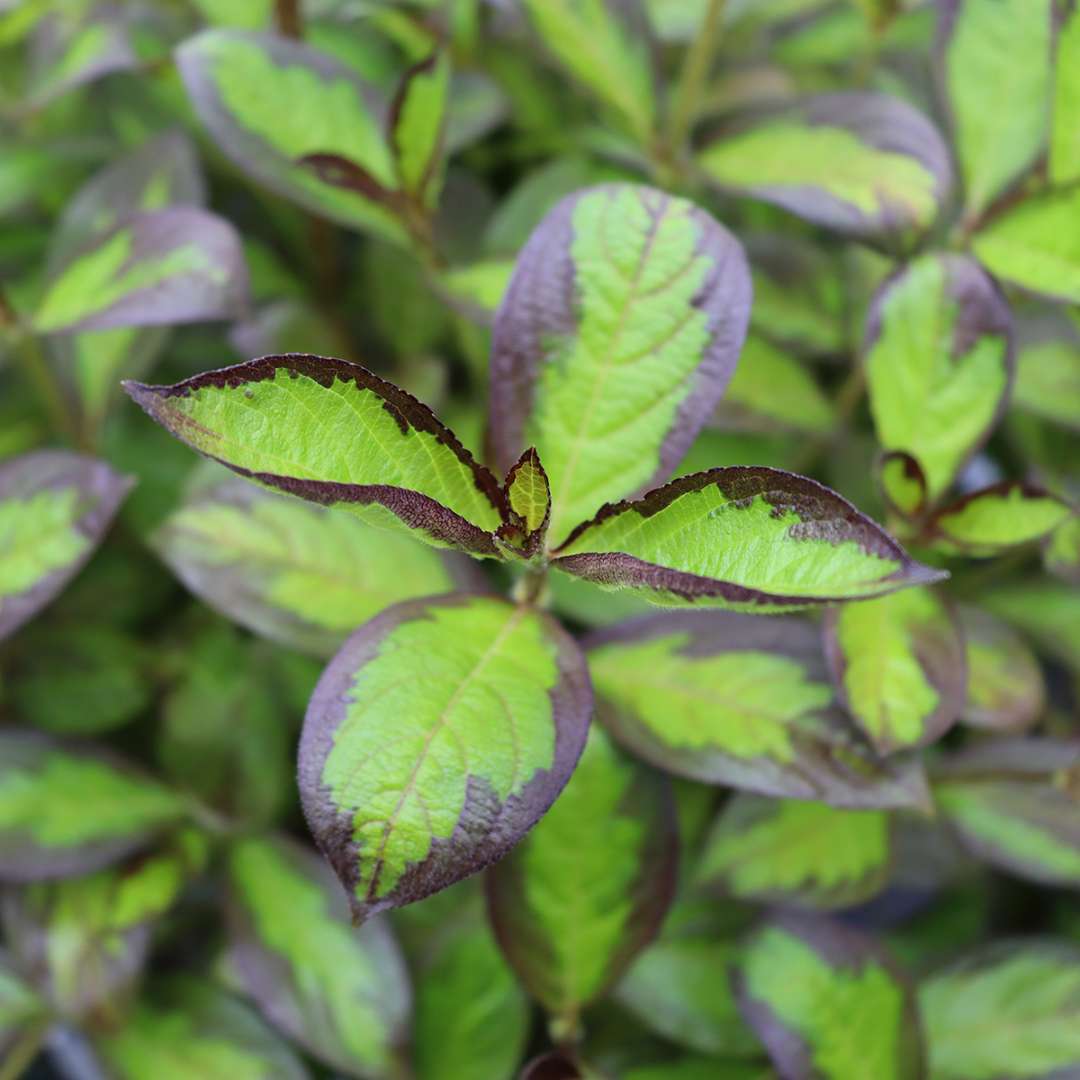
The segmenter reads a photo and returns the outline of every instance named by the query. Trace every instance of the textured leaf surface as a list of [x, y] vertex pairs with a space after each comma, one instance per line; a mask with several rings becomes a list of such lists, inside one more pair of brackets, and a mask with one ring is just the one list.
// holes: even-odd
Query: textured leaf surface
[[539, 552], [544, 543], [551, 512], [551, 492], [548, 477], [535, 450], [530, 447], [510, 470], [503, 485], [505, 501], [510, 520], [500, 531], [500, 538], [505, 539], [517, 553], [528, 559]]
[[884, 886], [891, 858], [888, 815], [879, 810], [840, 810], [820, 803], [737, 794], [724, 808], [706, 840], [696, 871], [698, 881], [707, 887], [719, 887], [736, 898], [826, 909], [851, 906], [874, 895]]
[[859, 237], [926, 229], [931, 225], [951, 186], [951, 175], [946, 147], [932, 123], [909, 104], [882, 94], [844, 93], [813, 97], [709, 144], [698, 158], [706, 177], [723, 189], [743, 193], [775, 204], [816, 223]]
[[38, 451], [0, 462], [0, 638], [8, 636], [52, 600], [83, 565], [104, 534], [131, 484], [103, 462], [60, 451]]
[[154, 535], [154, 547], [181, 581], [207, 604], [244, 626], [289, 647], [316, 655], [330, 656], [352, 630], [388, 606], [401, 600], [452, 591], [469, 578], [468, 560], [459, 563], [407, 538], [369, 526], [352, 515], [275, 497], [237, 479], [200, 492], [171, 514]]
[[1039, 487], [1023, 483], [1004, 482], [973, 492], [936, 512], [927, 529], [939, 545], [971, 556], [992, 557], [1015, 547], [1041, 539], [1071, 517], [1074, 512], [1068, 503]]
[[870, 938], [837, 925], [789, 915], [763, 927], [746, 946], [736, 981], [743, 1012], [765, 1045], [776, 1067], [786, 1076], [811, 1076], [841, 1080], [858, 1076], [914, 1079], [924, 1075], [923, 1054], [914, 996]]
[[925, 798], [924, 781], [912, 762], [881, 763], [833, 703], [816, 629], [800, 620], [713, 613], [653, 616], [594, 634], [587, 642], [590, 669], [599, 700], [598, 718], [630, 751], [675, 774], [709, 783], [719, 783], [772, 796], [825, 801], [838, 806], [886, 806], [919, 803]]
[[834, 492], [815, 481], [780, 470], [754, 466], [718, 468], [680, 478], [634, 502], [608, 504], [590, 521], [580, 526], [556, 552], [555, 567], [613, 589], [632, 588], [660, 606], [698, 605], [750, 609], [791, 609], [834, 600], [865, 599], [938, 579], [941, 574], [913, 561], [881, 528]]
[[878, 438], [885, 450], [909, 453], [923, 469], [929, 499], [936, 500], [972, 453], [985, 441], [1004, 404], [1012, 367], [1012, 321], [1009, 310], [994, 284], [975, 262], [963, 256], [930, 254], [915, 260], [891, 278], [878, 291], [871, 306], [863, 348], [871, 407]]
[[80, 247], [51, 276], [32, 322], [39, 333], [168, 324], [223, 319], [239, 314], [247, 296], [247, 272], [238, 234], [225, 219], [193, 207], [175, 207], [154, 212], [131, 214], [115, 228]]
[[563, 200], [543, 219], [522, 252], [495, 321], [491, 371], [491, 438], [497, 465], [507, 471], [525, 447], [535, 445], [550, 479], [553, 496], [550, 536], [555, 544], [606, 501], [639, 492], [669, 475], [718, 401], [733, 372], [746, 329], [750, 303], [750, 275], [738, 241], [706, 213], [687, 202], [639, 185], [614, 184], [587, 189]]
[[1033, 161], [1046, 139], [1050, 80], [1051, 34], [1051, 0], [947, 0], [940, 14], [942, 79], [964, 182], [966, 212], [974, 217]]
[[271, 1023], [328, 1066], [347, 1075], [366, 1078], [396, 1075], [409, 1016], [410, 994], [407, 974], [389, 929], [376, 919], [355, 930], [350, 924], [347, 904], [330, 871], [316, 854], [285, 838], [250, 838], [237, 843], [230, 852], [232, 965], [247, 992]]
[[0, 736], [0, 878], [11, 881], [29, 881], [94, 871], [142, 846], [152, 836], [184, 819], [186, 808], [181, 797], [110, 758], [63, 747], [45, 738], [7, 728]]
[[[501, 947], [525, 986], [550, 1014], [573, 1019], [582, 1007], [604, 993], [657, 931], [674, 892], [678, 841], [673, 801], [667, 780], [622, 753], [599, 727], [593, 727], [585, 750], [571, 780], [551, 810], [510, 855], [488, 871], [488, 895], [491, 915]], [[604, 827], [583, 831], [583, 822], [602, 823]]]
[[847, 711], [882, 754], [935, 742], [956, 721], [964, 705], [966, 690], [965, 649], [955, 616], [932, 590], [909, 590], [865, 603], [830, 609], [825, 614], [825, 645], [831, 672]]
[[1054, 184], [1066, 184], [1080, 179], [1080, 11], [1074, 7], [1066, 10], [1063, 22], [1057, 33], [1054, 72], [1052, 119], [1049, 156], [1049, 177]]
[[401, 603], [373, 619], [350, 638], [324, 674], [308, 708], [300, 750], [300, 784], [305, 813], [315, 838], [346, 888], [356, 918], [420, 899], [478, 870], [505, 854], [548, 808], [568, 780], [584, 744], [592, 705], [589, 677], [577, 645], [546, 615], [493, 598], [462, 595]]
[[925, 981], [919, 989], [919, 1001], [924, 1020], [931, 1074], [937, 1080], [996, 1080], [1000, 1077], [1032, 1078], [1066, 1075], [1080, 1066], [1080, 952], [1072, 945], [1043, 938], [1021, 942], [999, 943], [984, 948]]
[[375, 524], [405, 530], [437, 546], [459, 546], [475, 554], [495, 554], [491, 532], [501, 524], [502, 497], [498, 483], [420, 401], [358, 366], [329, 358], [290, 354], [260, 359], [189, 379], [168, 388], [126, 383], [129, 394], [160, 424], [194, 449], [267, 486], [328, 506], [340, 506]]

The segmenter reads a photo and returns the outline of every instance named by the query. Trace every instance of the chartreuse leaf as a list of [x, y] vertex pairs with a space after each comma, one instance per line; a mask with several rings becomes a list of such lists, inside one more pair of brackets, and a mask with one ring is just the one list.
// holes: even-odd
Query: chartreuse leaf
[[919, 1001], [925, 1029], [931, 1075], [937, 1080], [993, 1080], [1005, 1076], [1026, 1080], [1066, 1074], [1080, 1066], [1080, 951], [1066, 942], [1039, 938], [990, 944], [928, 979], [919, 987]]
[[883, 497], [892, 511], [907, 519], [918, 519], [926, 509], [927, 497], [926, 477], [919, 463], [912, 455], [902, 451], [889, 451], [880, 455], [877, 464], [877, 476]]
[[965, 206], [968, 217], [976, 216], [1035, 159], [1046, 139], [1050, 85], [1051, 31], [1051, 0], [950, 0], [940, 15], [944, 88], [965, 189]]
[[66, 749], [42, 737], [12, 728], [0, 732], [0, 880], [31, 881], [94, 871], [142, 846], [154, 835], [184, 819], [187, 807], [180, 796], [111, 758], [81, 750]]
[[1080, 514], [1074, 513], [1065, 521], [1056, 527], [1046, 540], [1043, 550], [1043, 561], [1047, 570], [1063, 580], [1075, 584], [1080, 584]]
[[529, 448], [508, 473], [503, 485], [505, 501], [511, 519], [499, 531], [500, 538], [508, 543], [514, 552], [529, 558], [539, 552], [543, 545], [551, 512], [551, 492], [547, 475], [535, 449]]
[[836, 924], [800, 916], [781, 916], [757, 932], [744, 949], [736, 980], [741, 1008], [782, 1075], [847, 1080], [854, 1077], [915, 1079], [924, 1075], [923, 1050], [913, 993], [871, 938]]
[[203, 32], [183, 43], [176, 52], [178, 67], [197, 115], [224, 153], [242, 170], [278, 193], [341, 224], [374, 231], [391, 239], [402, 239], [401, 227], [387, 208], [357, 192], [326, 182], [298, 160], [312, 154], [335, 155], [361, 167], [376, 183], [389, 190], [394, 186], [394, 159], [382, 130], [388, 107], [380, 92], [335, 58], [277, 35], [217, 29]]
[[191, 1080], [196, 1076], [203, 1080], [305, 1080], [310, 1074], [291, 1049], [244, 1005], [212, 984], [189, 977], [176, 977], [158, 985], [140, 999], [118, 1029], [96, 1037], [96, 1047], [115, 1080]]
[[[549, 807], [568, 780], [585, 741], [593, 700], [583, 657], [573, 640], [545, 614], [491, 597], [458, 595], [399, 603], [366, 624], [351, 637], [326, 670], [312, 698], [305, 721], [299, 761], [301, 795], [309, 827], [346, 888], [356, 919], [418, 900], [478, 870], [506, 853]], [[419, 663], [425, 678], [414, 677]]]
[[[586, 748], [569, 784], [550, 811], [511, 854], [487, 872], [490, 912], [500, 945], [524, 985], [549, 1013], [573, 1028], [582, 1007], [605, 993], [657, 931], [674, 893], [678, 838], [669, 781], [623, 754], [599, 727], [593, 727]], [[585, 821], [605, 822], [603, 829], [582, 831]]]
[[1020, 350], [1017, 359], [1016, 375], [1010, 403], [1017, 408], [1073, 429], [1080, 429], [1080, 343], [1074, 340], [1049, 340], [1028, 345]]
[[91, 239], [51, 274], [32, 322], [37, 333], [155, 325], [222, 319], [238, 315], [246, 299], [247, 273], [238, 234], [226, 220], [194, 207], [175, 207], [161, 211], [131, 214], [109, 232]]
[[556, 545], [606, 501], [642, 491], [668, 476], [715, 407], [734, 370], [748, 320], [751, 287], [748, 269], [738, 241], [700, 208], [651, 188], [626, 183], [592, 187], [562, 200], [542, 221], [521, 253], [495, 322], [491, 368], [491, 439], [497, 465], [507, 471], [527, 445], [535, 446], [549, 476], [552, 490], [551, 539]]
[[1042, 884], [1075, 887], [1080, 884], [1080, 816], [1077, 812], [1077, 778], [1080, 773], [1080, 751], [1073, 742], [1048, 738], [995, 739], [975, 746], [948, 762], [932, 789], [939, 811], [961, 840], [978, 858], [1016, 876]]
[[735, 133], [722, 136], [706, 146], [697, 159], [707, 179], [724, 190], [742, 193], [780, 206], [811, 221], [860, 237], [925, 230], [931, 225], [952, 184], [948, 152], [934, 125], [909, 104], [882, 94], [847, 93], [818, 95], [777, 111]]
[[936, 742], [959, 716], [965, 702], [966, 682], [964, 646], [954, 614], [930, 589], [909, 590], [862, 604], [829, 609], [825, 617], [825, 644], [831, 673], [847, 711], [880, 753]]
[[962, 715], [963, 722], [970, 726], [1000, 731], [1021, 731], [1033, 725], [1044, 711], [1046, 694], [1043, 674], [1037, 660], [1023, 639], [1006, 624], [983, 609], [963, 604], [958, 611], [965, 647], [968, 676], [967, 702]]
[[443, 138], [450, 80], [450, 63], [446, 52], [439, 52], [416, 65], [407, 72], [391, 111], [390, 128], [398, 179], [402, 189], [422, 202], [431, 203], [437, 194], [435, 183], [439, 178], [441, 142]]
[[700, 885], [719, 888], [740, 899], [785, 903], [824, 909], [847, 907], [873, 896], [884, 887], [891, 859], [889, 820], [885, 811], [837, 809], [822, 803], [767, 798], [739, 793], [726, 805], [705, 842], [695, 874]]
[[554, 567], [612, 589], [631, 588], [655, 605], [675, 607], [689, 604], [748, 610], [789, 610], [835, 600], [864, 599], [940, 579], [943, 575], [912, 560], [888, 534], [833, 491], [815, 481], [781, 470], [752, 465], [716, 468], [680, 478], [635, 501], [606, 505], [593, 519], [579, 526], [555, 553]]
[[290, 354], [267, 357], [192, 378], [170, 387], [125, 383], [128, 393], [165, 428], [199, 452], [264, 485], [327, 506], [345, 508], [373, 524], [403, 530], [436, 546], [457, 546], [479, 556], [497, 553], [491, 534], [502, 522], [502, 497], [498, 483], [420, 401], [357, 365], [328, 358]]
[[1065, 501], [1036, 486], [1023, 483], [1003, 482], [968, 494], [936, 512], [928, 525], [928, 533], [940, 547], [972, 556], [991, 557], [1017, 546], [1042, 539], [1076, 513]]
[[405, 967], [389, 929], [376, 919], [359, 928], [351, 927], [345, 899], [324, 862], [314, 853], [283, 837], [252, 837], [238, 841], [229, 854], [233, 968], [245, 992], [253, 999], [269, 1021], [335, 1071], [359, 1078], [397, 1076], [401, 1068], [400, 1053], [409, 1016], [409, 985]]
[[0, 1060], [7, 1061], [9, 1054], [18, 1043], [23, 1032], [46, 1019], [47, 1010], [39, 997], [12, 968], [8, 957], [0, 951]]
[[658, 102], [648, 24], [643, 5], [637, 0], [525, 0], [524, 6], [533, 27], [549, 51], [564, 69], [618, 116], [627, 130], [642, 145], [647, 144], [654, 132]]
[[8, 636], [53, 599], [84, 564], [100, 541], [130, 487], [130, 481], [102, 462], [61, 451], [38, 451], [0, 462], [0, 638]]
[[972, 259], [957, 255], [927, 254], [908, 264], [877, 291], [869, 314], [863, 349], [871, 408], [879, 441], [886, 451], [903, 451], [915, 459], [924, 474], [928, 500], [936, 501], [971, 454], [984, 442], [1005, 401], [1012, 364], [1012, 322], [1009, 310], [992, 281]]
[[289, 647], [316, 655], [331, 655], [351, 631], [389, 605], [413, 597], [450, 592], [467, 580], [469, 564], [401, 536], [368, 526], [353, 515], [271, 495], [237, 479], [199, 491], [167, 518], [151, 539], [156, 550], [186, 586], [209, 605], [253, 631]]
[[598, 698], [598, 716], [615, 738], [637, 755], [672, 773], [708, 783], [719, 783], [778, 797], [820, 800], [837, 806], [872, 807], [919, 804], [927, 797], [922, 776], [911, 763], [881, 762], [833, 704], [834, 695], [826, 674], [815, 627], [796, 618], [763, 620], [723, 613], [654, 616], [597, 632], [586, 641], [591, 674]]
[[1066, 10], [1063, 23], [1057, 32], [1049, 158], [1049, 177], [1052, 183], [1065, 184], [1080, 180], [1080, 10], [1073, 7]]

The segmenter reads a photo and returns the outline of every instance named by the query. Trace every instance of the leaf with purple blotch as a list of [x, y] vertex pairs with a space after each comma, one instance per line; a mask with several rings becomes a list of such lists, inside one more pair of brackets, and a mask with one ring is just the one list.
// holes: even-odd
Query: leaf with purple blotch
[[551, 491], [547, 475], [535, 449], [529, 448], [507, 474], [503, 488], [509, 520], [500, 529], [497, 535], [501, 548], [513, 557], [532, 559], [540, 553], [544, 545], [551, 512]]

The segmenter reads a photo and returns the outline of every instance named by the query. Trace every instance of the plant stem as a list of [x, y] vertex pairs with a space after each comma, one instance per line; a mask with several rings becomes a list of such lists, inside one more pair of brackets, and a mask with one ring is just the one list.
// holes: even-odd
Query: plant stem
[[702, 94], [719, 38], [720, 26], [726, 5], [726, 0], [711, 0], [701, 25], [685, 56], [674, 100], [668, 128], [667, 143], [677, 155], [681, 153], [700, 109]]

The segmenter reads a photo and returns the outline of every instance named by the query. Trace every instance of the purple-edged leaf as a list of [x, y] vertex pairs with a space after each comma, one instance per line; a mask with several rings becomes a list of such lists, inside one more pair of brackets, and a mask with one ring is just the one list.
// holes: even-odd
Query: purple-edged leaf
[[388, 106], [381, 92], [337, 59], [298, 42], [274, 35], [212, 28], [182, 43], [176, 54], [178, 67], [195, 111], [223, 152], [242, 170], [271, 189], [309, 209], [342, 224], [376, 232], [393, 239], [402, 239], [402, 231], [391, 211], [365, 195], [326, 182], [299, 160], [311, 154], [328, 154], [355, 163], [387, 191], [395, 187], [394, 163], [384, 132]]
[[964, 706], [967, 682], [964, 645], [956, 615], [931, 589], [912, 589], [864, 603], [828, 609], [825, 614], [825, 649], [833, 679], [842, 702], [860, 729], [882, 754], [924, 745], [938, 740], [958, 718]]
[[928, 584], [947, 575], [913, 561], [885, 531], [830, 489], [812, 480], [782, 470], [753, 466], [716, 468], [677, 479], [636, 501], [605, 505], [593, 519], [578, 527], [555, 553], [554, 567], [612, 589], [633, 589], [658, 606], [696, 605], [737, 609], [789, 610], [826, 602], [877, 597], [911, 585]]
[[1039, 884], [1078, 888], [1080, 883], [1080, 739], [1033, 738], [989, 739], [944, 762], [932, 788], [938, 810], [962, 842], [976, 857], [1008, 873]]
[[903, 518], [910, 520], [919, 518], [927, 508], [927, 488], [925, 475], [920, 464], [912, 455], [902, 451], [889, 451], [880, 455], [876, 463], [878, 485], [889, 509]]
[[[582, 1007], [599, 997], [621, 976], [634, 957], [654, 937], [673, 897], [679, 841], [672, 796], [668, 779], [628, 757], [595, 725], [574, 775], [551, 810], [510, 855], [487, 872], [489, 910], [500, 945], [524, 985], [551, 1015], [571, 1024]], [[583, 830], [584, 822], [603, 823], [603, 828]]]
[[817, 630], [811, 623], [792, 618], [763, 618], [725, 613], [658, 615], [597, 632], [586, 640], [590, 668], [598, 700], [597, 716], [620, 743], [660, 768], [694, 780], [726, 785], [777, 797], [816, 800], [843, 807], [882, 807], [924, 804], [928, 798], [922, 773], [916, 761], [880, 761], [838, 708], [826, 673]]
[[301, 739], [299, 769], [302, 802], [311, 831], [347, 890], [355, 919], [421, 899], [500, 859], [546, 811], [567, 782], [584, 745], [592, 706], [592, 693], [583, 656], [574, 641], [545, 613], [490, 597], [457, 595], [397, 604], [356, 631], [328, 667], [311, 699]]
[[84, 564], [103, 536], [131, 485], [131, 480], [116, 473], [105, 463], [63, 451], [38, 451], [0, 462], [0, 639], [8, 636], [53, 599]]
[[504, 482], [503, 489], [509, 520], [499, 531], [499, 539], [505, 542], [511, 552], [528, 559], [539, 553], [544, 544], [551, 513], [551, 492], [547, 475], [535, 449], [530, 447], [510, 470]]
[[841, 1080], [864, 1077], [880, 1080], [921, 1080], [925, 1075], [924, 1054], [919, 1015], [913, 989], [873, 938], [837, 924], [804, 916], [778, 916], [757, 931], [746, 946], [735, 980], [742, 1011], [764, 1044], [775, 1066], [784, 1077]]
[[[879, 442], [886, 451], [908, 453], [921, 468], [928, 502], [936, 501], [972, 454], [985, 442], [1004, 408], [1014, 366], [1012, 317], [1003, 296], [985, 271], [970, 257], [952, 254], [927, 254], [913, 261], [888, 279], [875, 294], [867, 320], [863, 349], [870, 403]], [[899, 494], [902, 508], [917, 496]]]
[[436, 546], [458, 547], [477, 555], [497, 555], [492, 533], [504, 522], [502, 491], [498, 482], [430, 411], [412, 396], [357, 365], [340, 360], [297, 354], [267, 357], [194, 377], [170, 387], [126, 383], [129, 394], [160, 424], [196, 450], [263, 485], [327, 506], [345, 508], [374, 524], [406, 531]]
[[233, 226], [220, 217], [194, 207], [178, 207], [153, 212], [132, 214], [113, 229], [80, 246], [50, 277], [32, 323], [38, 333], [156, 325], [223, 319], [238, 315], [246, 302], [248, 281], [240, 240]]
[[699, 207], [651, 188], [625, 183], [588, 188], [561, 201], [546, 215], [523, 250], [495, 321], [491, 369], [491, 438], [496, 465], [507, 471], [527, 445], [536, 446], [550, 478], [553, 496], [551, 538], [557, 544], [605, 502], [643, 491], [668, 477], [714, 409], [734, 371], [748, 322], [751, 288], [748, 268], [739, 241]]
[[334, 1071], [359, 1078], [398, 1076], [410, 1009], [408, 973], [388, 926], [375, 919], [356, 929], [350, 923], [348, 905], [329, 868], [313, 851], [282, 837], [250, 837], [239, 841], [229, 853], [230, 909], [230, 969], [269, 1021]]
[[867, 237], [927, 230], [952, 187], [948, 151], [935, 126], [910, 104], [880, 93], [836, 93], [812, 97], [755, 120], [739, 131], [721, 135], [706, 146], [697, 159], [706, 177], [723, 190], [741, 193], [776, 204], [812, 222], [852, 235]]
[[184, 820], [188, 810], [184, 798], [115, 759], [93, 750], [61, 744], [37, 735], [9, 728], [0, 733], [0, 881], [30, 881], [70, 876], [95, 871], [144, 846], [152, 837]]
[[389, 120], [390, 138], [394, 153], [396, 170], [401, 189], [429, 206], [437, 199], [441, 168], [440, 159], [445, 130], [450, 82], [450, 62], [446, 52], [437, 52], [414, 66], [406, 73], [392, 105]]

